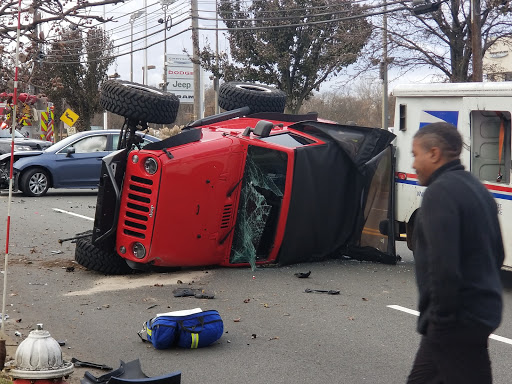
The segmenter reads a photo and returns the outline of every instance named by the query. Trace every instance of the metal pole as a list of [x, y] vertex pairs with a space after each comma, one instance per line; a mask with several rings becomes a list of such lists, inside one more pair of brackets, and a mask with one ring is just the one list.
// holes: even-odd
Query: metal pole
[[133, 28], [134, 20], [130, 20], [131, 28], [131, 33], [130, 52], [130, 82], [133, 82]]
[[168, 6], [164, 5], [164, 55], [164, 66], [163, 87], [163, 92], [167, 92], [167, 81], [166, 83], [167, 75], [167, 7]]
[[473, 82], [483, 82], [482, 54], [481, 31], [481, 18], [480, 20], [481, 7], [480, 0], [471, 0], [471, 33], [473, 74], [472, 78]]
[[10, 168], [9, 191], [6, 230], [6, 243], [4, 264], [3, 285], [2, 310], [1, 315], [2, 319], [0, 327], [1, 333], [1, 339], [5, 341], [5, 313], [6, 303], [7, 281], [7, 275], [9, 252], [10, 222], [10, 213], [12, 201], [13, 181], [14, 146], [15, 140], [15, 132], [17, 121], [17, 100], [18, 96], [17, 91], [18, 81], [20, 40], [21, 20], [21, 0], [18, 0], [18, 12], [16, 46], [15, 70], [13, 100], [13, 110], [11, 113], [11, 145]]
[[148, 67], [147, 60], [147, 0], [144, 0], [144, 23], [145, 27], [144, 42], [144, 62], [143, 79], [143, 83], [144, 85], [144, 80], [147, 79], [147, 65]]
[[388, 58], [387, 45], [388, 41], [387, 30], [387, 5], [386, 0], [383, 0], [383, 45], [382, 72], [381, 76], [383, 81], [382, 94], [382, 129], [388, 130], [388, 66]]
[[[219, 46], [218, 25], [218, 2], [217, 0], [215, 1], [216, 11], [216, 29], [215, 33], [216, 43], [216, 65], [218, 69], [219, 61]], [[220, 107], [218, 102], [219, 90], [219, 80], [218, 76], [215, 76], [214, 79], [215, 102], [215, 114], [221, 113], [220, 112]]]
[[[108, 127], [108, 113], [105, 109], [104, 114], [103, 124], [103, 128], [105, 131]], [[103, 4], [103, 18], [105, 21], [106, 17], [105, 4], [104, 6]], [[106, 34], [106, 24], [104, 21], [103, 28], [104, 34]]]
[[197, 0], [191, 0], [192, 26], [193, 59], [194, 63], [193, 65], [194, 87], [194, 119], [198, 119], [202, 118], [202, 112], [200, 99], [201, 89], [201, 77], [200, 73], [201, 69], [198, 62], [199, 56], [199, 50], [198, 27], [198, 7]]

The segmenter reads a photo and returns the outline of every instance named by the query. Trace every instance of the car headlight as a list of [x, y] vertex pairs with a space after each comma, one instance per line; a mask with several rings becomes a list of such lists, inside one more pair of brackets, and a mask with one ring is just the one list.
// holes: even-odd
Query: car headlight
[[14, 148], [14, 150], [17, 151], [30, 151], [32, 148], [30, 146], [22, 145], [16, 145], [15, 143]]
[[139, 242], [135, 242], [137, 243], [134, 243], [132, 250], [135, 257], [139, 259], [143, 259], [144, 258], [146, 254], [146, 250], [143, 244]]
[[158, 169], [158, 165], [157, 161], [153, 158], [149, 157], [151, 158], [147, 158], [144, 162], [144, 168], [147, 173], [151, 175], [155, 174], [156, 173]]

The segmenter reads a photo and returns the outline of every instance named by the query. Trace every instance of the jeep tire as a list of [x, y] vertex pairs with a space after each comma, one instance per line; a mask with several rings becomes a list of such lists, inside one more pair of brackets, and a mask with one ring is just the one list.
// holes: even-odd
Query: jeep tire
[[148, 123], [165, 124], [172, 124], [176, 119], [180, 102], [175, 94], [163, 92], [156, 88], [127, 81], [109, 80], [102, 84], [100, 99], [101, 106], [108, 111], [122, 116], [126, 118]]
[[92, 242], [92, 236], [82, 237], [76, 240], [75, 257], [76, 262], [90, 270], [111, 275], [118, 275], [129, 274], [134, 272], [128, 265], [124, 259], [115, 252], [107, 252], [96, 247]]
[[284, 111], [286, 102], [286, 94], [282, 91], [278, 89], [264, 85], [250, 83], [236, 82], [229, 82], [221, 85], [219, 89], [219, 106], [225, 110], [228, 111], [247, 106], [251, 109], [251, 113], [268, 112], [277, 112], [281, 113]]

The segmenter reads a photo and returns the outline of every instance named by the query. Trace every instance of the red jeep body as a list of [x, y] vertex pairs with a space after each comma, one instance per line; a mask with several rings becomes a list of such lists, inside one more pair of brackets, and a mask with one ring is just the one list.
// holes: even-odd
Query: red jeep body
[[[201, 139], [171, 149], [172, 158], [162, 151], [141, 150], [129, 152], [120, 210], [116, 242], [117, 250], [125, 259], [140, 263], [150, 263], [156, 266], [244, 265], [230, 259], [238, 211], [242, 183], [248, 151], [251, 146], [265, 148], [285, 159], [284, 188], [277, 219], [277, 225], [273, 229], [272, 244], [265, 257], [257, 259], [256, 264], [275, 262], [284, 234], [292, 187], [295, 147], [303, 145], [317, 145], [325, 143], [312, 136], [288, 128], [289, 123], [282, 121], [269, 121], [275, 125], [269, 138], [262, 138], [251, 133], [247, 136], [242, 135], [246, 127], [254, 128], [261, 119], [246, 117], [209, 125], [201, 128]], [[159, 170], [151, 176], [144, 170], [144, 163], [148, 157], [155, 159]], [[141, 243], [147, 251], [142, 260], [133, 253], [134, 243]], [[292, 139], [287, 145], [279, 143], [277, 134], [285, 140]], [[304, 144], [292, 142], [299, 137]]]
[[195, 122], [178, 135], [146, 146], [141, 150], [127, 148], [104, 158], [91, 249], [94, 254], [96, 247], [104, 252], [115, 252], [127, 261], [131, 268], [204, 266], [209, 265], [236, 266], [273, 263], [288, 264], [354, 253], [356, 258], [395, 263], [394, 243], [379, 231], [379, 222], [389, 220], [393, 174], [390, 142], [395, 136], [384, 130], [343, 125], [317, 120], [316, 114], [292, 115], [277, 113], [261, 113], [245, 116], [242, 109]]

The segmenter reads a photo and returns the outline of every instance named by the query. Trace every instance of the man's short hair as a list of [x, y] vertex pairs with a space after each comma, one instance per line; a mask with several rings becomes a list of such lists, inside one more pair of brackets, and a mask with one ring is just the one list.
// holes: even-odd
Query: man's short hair
[[454, 125], [444, 122], [440, 122], [436, 123], [432, 123], [425, 126], [418, 130], [414, 136], [415, 139], [421, 139], [423, 148], [424, 147], [427, 151], [434, 147], [440, 148], [442, 156], [448, 159], [454, 159], [459, 157], [461, 153], [463, 143], [462, 138], [456, 127]]

